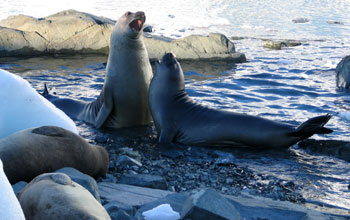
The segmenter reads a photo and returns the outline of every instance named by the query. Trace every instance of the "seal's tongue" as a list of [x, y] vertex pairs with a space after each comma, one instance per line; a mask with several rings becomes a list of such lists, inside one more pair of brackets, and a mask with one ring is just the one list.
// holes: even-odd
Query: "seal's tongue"
[[130, 27], [131, 28], [136, 31], [139, 32], [141, 29], [143, 25], [143, 24], [142, 20], [138, 19], [133, 20], [129, 25]]

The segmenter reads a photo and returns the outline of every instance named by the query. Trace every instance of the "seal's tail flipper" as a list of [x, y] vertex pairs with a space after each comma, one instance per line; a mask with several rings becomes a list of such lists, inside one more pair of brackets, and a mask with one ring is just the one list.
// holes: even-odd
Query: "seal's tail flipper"
[[50, 97], [49, 96], [49, 92], [47, 86], [47, 85], [48, 84], [44, 83], [44, 91], [40, 94], [46, 98]]
[[329, 129], [324, 127], [327, 122], [329, 121], [332, 116], [333, 115], [328, 114], [326, 115], [320, 116], [312, 118], [306, 121], [297, 127], [296, 131], [291, 133], [290, 135], [292, 136], [301, 137], [299, 138], [304, 139], [308, 138], [314, 134], [328, 134], [333, 132], [333, 130]]

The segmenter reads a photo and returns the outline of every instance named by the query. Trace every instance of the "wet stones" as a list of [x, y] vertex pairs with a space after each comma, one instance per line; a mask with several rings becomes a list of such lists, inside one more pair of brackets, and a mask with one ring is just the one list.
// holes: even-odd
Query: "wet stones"
[[235, 220], [241, 218], [239, 213], [233, 205], [225, 198], [220, 195], [214, 191], [210, 189], [202, 189], [192, 195], [186, 201], [183, 207], [181, 214], [182, 219], [195, 219], [218, 220]]
[[264, 40], [262, 45], [266, 48], [276, 50], [280, 50], [285, 47], [293, 47], [301, 45], [301, 43], [300, 41], [290, 40], [278, 41], [268, 40]]
[[139, 174], [125, 174], [121, 176], [121, 177], [118, 181], [118, 183], [132, 185], [151, 188], [167, 190], [168, 189], [168, 185], [166, 181], [163, 177], [155, 175]]

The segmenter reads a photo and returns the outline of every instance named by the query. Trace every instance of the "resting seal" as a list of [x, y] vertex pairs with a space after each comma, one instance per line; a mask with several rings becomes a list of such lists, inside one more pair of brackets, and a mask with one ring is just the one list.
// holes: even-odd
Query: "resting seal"
[[248, 146], [256, 148], [286, 148], [296, 143], [302, 139], [305, 139], [314, 134], [323, 134], [332, 132], [332, 130], [323, 127], [331, 117], [330, 115], [321, 116], [310, 119], [296, 128], [292, 126], [258, 117], [209, 108], [194, 102], [187, 94], [185, 90], [184, 76], [180, 65], [172, 53], [167, 53], [157, 65], [157, 71], [151, 83], [149, 96], [150, 108], [158, 134], [160, 144], [169, 144], [173, 142], [188, 145], [199, 145], [220, 146], [233, 145]]
[[38, 175], [43, 173], [52, 172], [65, 167], [72, 167], [82, 172], [95, 178], [103, 176], [107, 171], [109, 160], [108, 154], [103, 147], [91, 145], [85, 141], [82, 137], [62, 128], [53, 126], [44, 126], [42, 127], [29, 129], [21, 131], [6, 137], [0, 140], [0, 157], [4, 165], [4, 170], [10, 182], [13, 184], [19, 181], [24, 181], [28, 182]]
[[73, 132], [78, 133], [75, 123], [63, 112], [43, 97], [34, 89], [31, 86], [27, 81], [19, 76], [4, 70], [0, 69], [0, 138], [4, 137], [21, 130], [40, 126], [49, 125], [60, 126]]
[[34, 179], [19, 193], [18, 197], [24, 213], [27, 220], [36, 220], [48, 219], [57, 220], [61, 219], [74, 220], [80, 220], [84, 219], [89, 220], [110, 220], [110, 217], [104, 207], [91, 195], [92, 194], [80, 185], [70, 179], [70, 177], [62, 173], [47, 173], [39, 176]]
[[145, 21], [145, 16], [144, 12], [135, 12], [137, 13], [126, 12], [117, 22], [111, 36], [110, 44], [110, 48], [104, 85], [98, 98], [94, 101], [90, 103], [85, 103], [69, 99], [57, 99], [51, 98], [47, 91], [43, 92], [45, 96], [72, 118], [84, 121], [98, 128], [102, 127], [116, 128], [137, 126], [147, 124], [152, 121], [148, 103], [148, 95], [149, 85], [153, 76], [148, 54], [143, 39], [143, 32], [142, 28]]

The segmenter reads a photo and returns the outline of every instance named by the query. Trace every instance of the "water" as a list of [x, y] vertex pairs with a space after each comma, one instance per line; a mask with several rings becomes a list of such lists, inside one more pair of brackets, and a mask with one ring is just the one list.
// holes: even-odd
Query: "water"
[[[154, 26], [156, 34], [178, 38], [192, 34], [206, 34], [210, 32], [220, 32], [230, 36], [241, 36], [245, 39], [234, 41], [237, 51], [245, 53], [248, 59], [248, 63], [236, 64], [224, 62], [212, 63], [182, 62], [186, 77], [186, 88], [190, 96], [203, 104], [226, 110], [257, 115], [271, 119], [297, 125], [311, 117], [327, 113], [335, 115], [327, 125], [335, 133], [324, 136], [313, 136], [317, 139], [329, 139], [350, 141], [350, 92], [335, 88], [335, 67], [342, 57], [350, 54], [350, 18], [348, 14], [350, 7], [350, 2], [345, 0], [283, 1], [207, 1], [185, 1], [181, 0], [164, 2], [152, 1], [110, 1], [106, 0], [77, 2], [62, 0], [58, 2], [35, 0], [28, 2], [24, 0], [12, 1], [2, 1], [0, 8], [0, 19], [19, 13], [41, 17], [70, 8], [116, 19], [127, 10], [133, 11], [142, 10], [146, 12], [147, 23]], [[293, 182], [303, 187], [300, 193], [310, 202], [332, 205], [349, 210], [350, 204], [350, 191], [347, 187], [350, 183], [350, 163], [338, 159], [307, 152], [295, 146], [286, 153], [274, 155], [270, 152], [254, 154], [250, 153], [235, 155], [238, 164], [251, 168], [255, 171]], [[72, 57], [43, 57], [26, 59], [6, 58], [0, 60], [0, 67], [19, 74], [28, 80], [36, 89], [41, 90], [44, 82], [48, 82], [49, 86], [54, 87], [57, 94], [87, 101], [92, 100], [98, 95], [103, 85], [106, 57], [76, 56]], [[303, 41], [301, 46], [276, 51], [262, 48], [262, 38], [275, 39], [294, 39]], [[92, 128], [82, 123], [78, 123], [81, 134], [89, 139]], [[291, 20], [299, 17], [310, 19], [306, 24], [295, 24]], [[343, 24], [329, 24], [328, 21], [336, 21]]]

